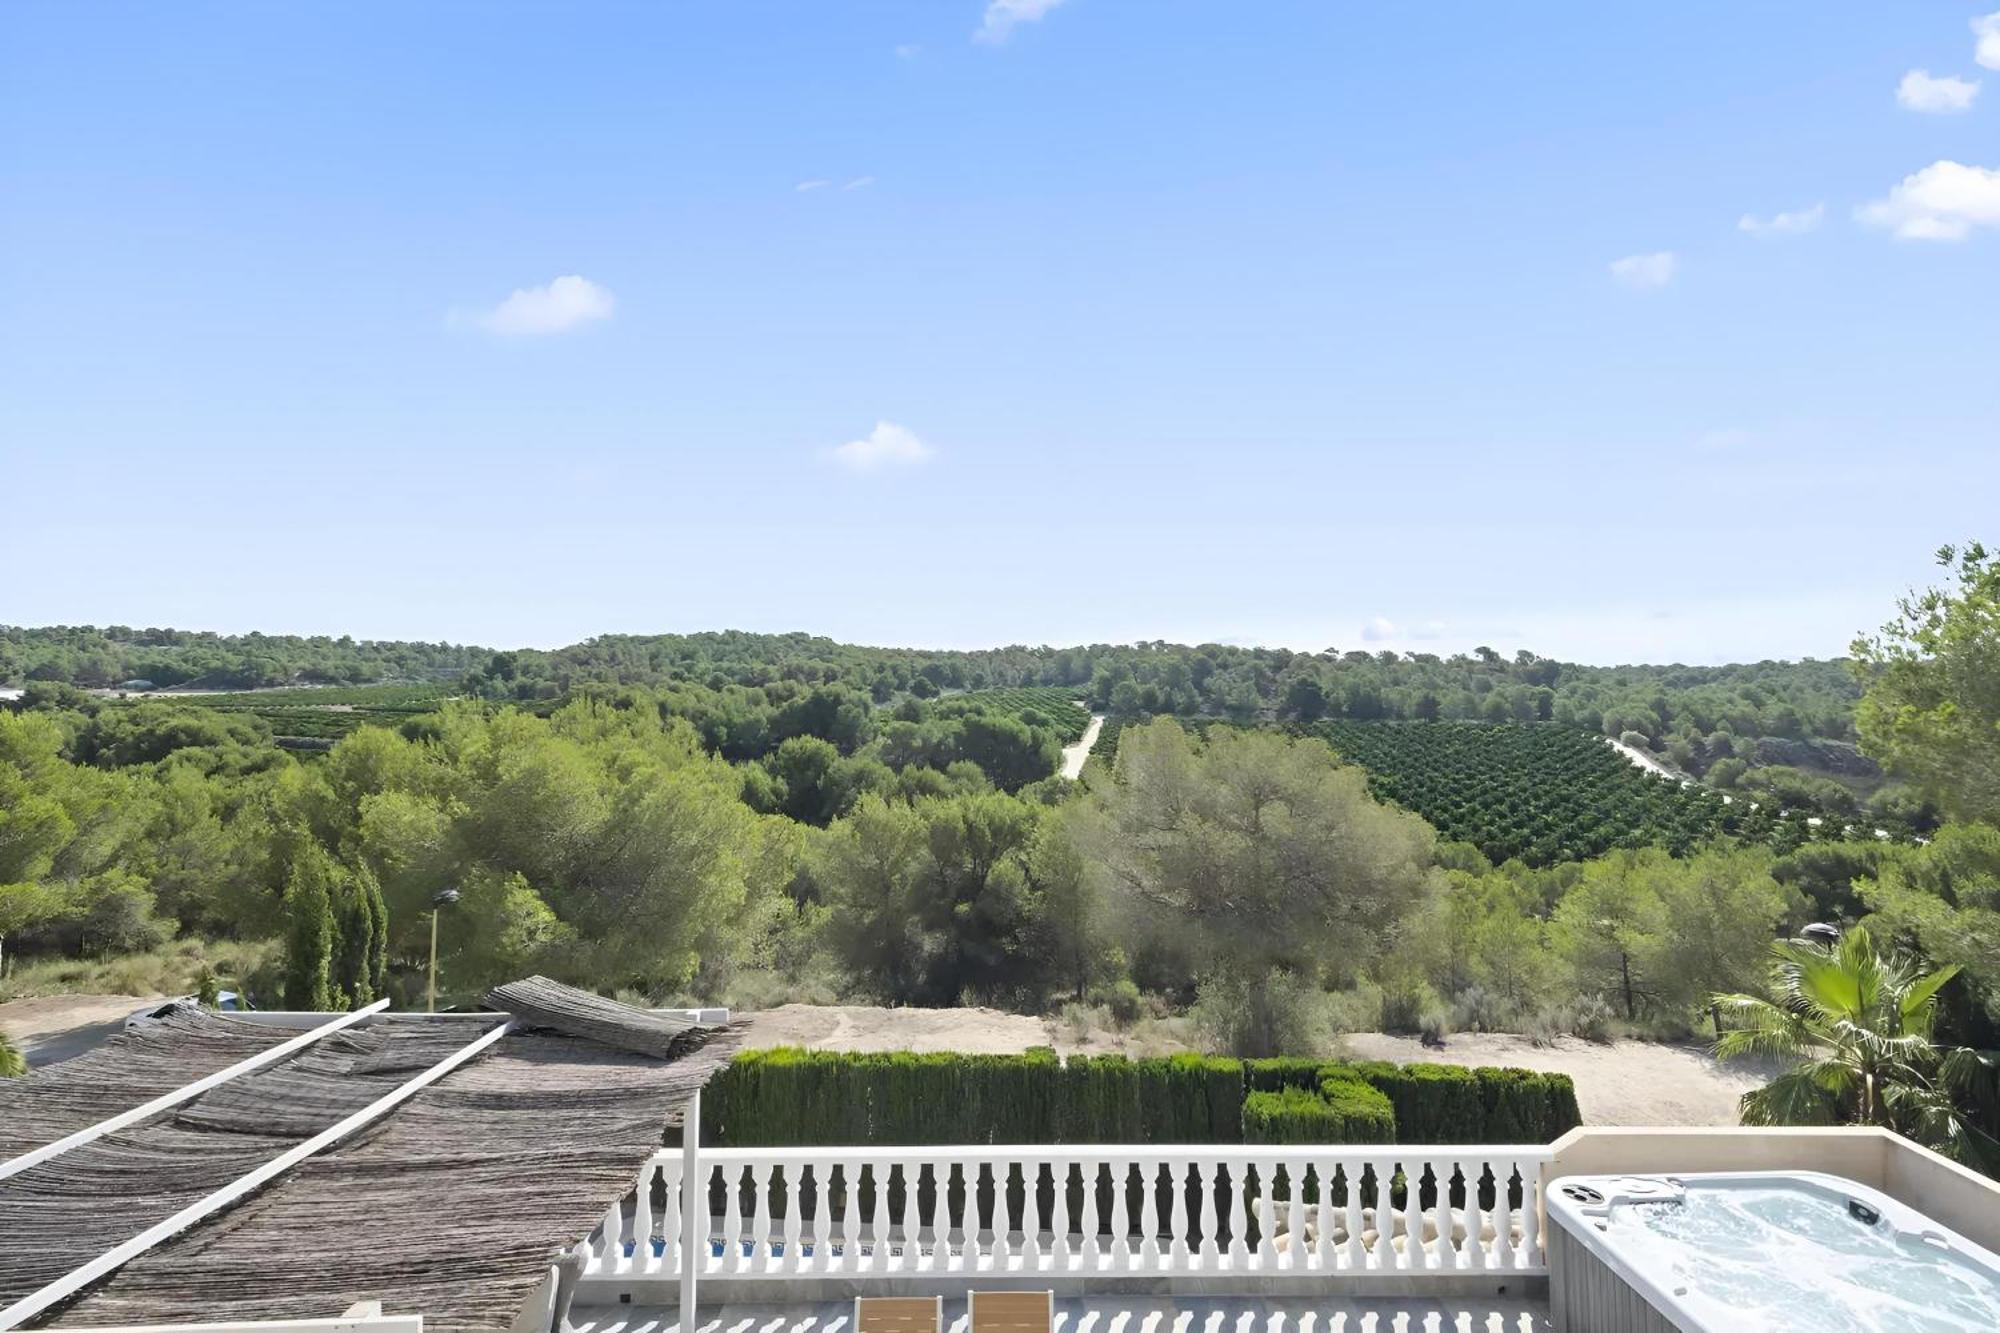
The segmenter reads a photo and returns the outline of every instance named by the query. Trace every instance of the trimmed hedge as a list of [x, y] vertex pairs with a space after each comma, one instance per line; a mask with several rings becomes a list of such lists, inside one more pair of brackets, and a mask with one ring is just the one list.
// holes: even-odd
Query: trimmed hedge
[[1075, 1056], [1063, 1062], [1047, 1047], [1019, 1055], [846, 1053], [774, 1048], [740, 1053], [708, 1086], [703, 1095], [703, 1140], [729, 1146], [1105, 1143], [1226, 1143], [1239, 1141], [1243, 1078], [1241, 1062], [1190, 1054], [1134, 1060], [1121, 1056]]
[[1188, 1054], [1134, 1060], [1115, 1055], [1060, 1058], [1048, 1047], [1017, 1055], [886, 1053], [858, 1054], [777, 1048], [740, 1053], [709, 1085], [703, 1097], [703, 1139], [716, 1145], [747, 1146], [1111, 1143], [1547, 1143], [1581, 1122], [1570, 1079], [1528, 1070], [1378, 1062], [1332, 1064], [1306, 1059], [1241, 1061]]

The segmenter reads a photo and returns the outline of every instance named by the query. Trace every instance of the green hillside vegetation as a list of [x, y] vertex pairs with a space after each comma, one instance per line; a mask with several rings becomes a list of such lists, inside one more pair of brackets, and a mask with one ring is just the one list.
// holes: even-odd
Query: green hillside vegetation
[[[366, 995], [421, 996], [432, 895], [447, 885], [461, 894], [440, 922], [440, 962], [447, 999], [532, 971], [639, 998], [687, 997], [751, 1007], [792, 999], [920, 1005], [979, 1003], [1121, 1028], [1161, 1022], [1217, 1051], [1252, 1056], [1324, 1052], [1340, 1028], [1683, 1036], [1724, 1026], [1711, 997], [1765, 984], [1769, 941], [1813, 921], [1866, 922], [1893, 947], [1962, 966], [1940, 997], [1939, 1033], [1969, 1047], [2000, 1046], [2000, 803], [1993, 800], [1997, 580], [1982, 553], [1940, 594], [1856, 649], [1867, 694], [1856, 744], [1887, 762], [1910, 808], [1931, 811], [1928, 841], [1876, 839], [1866, 803], [1815, 824], [1749, 808], [1832, 799], [1792, 764], [1734, 771], [1736, 801], [1644, 776], [1560, 707], [1612, 688], [1613, 677], [1533, 659], [1369, 660], [1172, 646], [942, 655], [845, 648], [795, 635], [599, 641], [573, 664], [657, 682], [571, 681], [544, 695], [559, 655], [491, 656], [462, 680], [227, 695], [103, 697], [43, 678], [0, 715], [0, 994], [69, 977], [157, 979], [174, 958], [238, 959], [224, 982], [269, 1002], [352, 1005]], [[1699, 726], [1706, 699], [1762, 698], [1727, 726], [1818, 728], [1819, 665], [1696, 673], [1663, 695], [1664, 713]], [[1410, 703], [1430, 720], [1393, 720], [1408, 685], [1471, 682], [1528, 718], [1453, 720], [1462, 702]], [[1081, 729], [1078, 696], [1118, 701], [1082, 783], [1054, 777], [1063, 740]], [[285, 748], [307, 716], [359, 719], [317, 752]], [[1082, 676], [1080, 682], [993, 681], [1046, 669]], [[1367, 676], [1382, 685], [1380, 710], [1345, 688]]]

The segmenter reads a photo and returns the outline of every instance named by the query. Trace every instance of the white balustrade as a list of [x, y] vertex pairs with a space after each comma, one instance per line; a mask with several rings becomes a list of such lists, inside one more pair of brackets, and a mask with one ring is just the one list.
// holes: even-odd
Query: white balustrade
[[633, 1194], [613, 1208], [586, 1246], [586, 1278], [672, 1278], [691, 1247], [700, 1278], [752, 1279], [897, 1277], [922, 1274], [1075, 1278], [1144, 1276], [1546, 1273], [1540, 1234], [1539, 1168], [1552, 1155], [1546, 1147], [1353, 1146], [1186, 1147], [1094, 1146], [701, 1149], [694, 1217], [707, 1219], [706, 1235], [682, 1236], [682, 1153], [660, 1152], [645, 1166]]

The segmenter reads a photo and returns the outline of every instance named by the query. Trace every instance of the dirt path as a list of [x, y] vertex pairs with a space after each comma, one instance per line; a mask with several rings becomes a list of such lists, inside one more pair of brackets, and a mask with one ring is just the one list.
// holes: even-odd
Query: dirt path
[[1720, 1064], [1699, 1047], [1623, 1041], [1599, 1044], [1568, 1037], [1542, 1048], [1521, 1037], [1498, 1033], [1452, 1036], [1444, 1050], [1427, 1050], [1418, 1039], [1376, 1034], [1349, 1034], [1341, 1042], [1353, 1057], [1408, 1062], [1429, 1061], [1470, 1066], [1489, 1065], [1514, 1066], [1568, 1074], [1574, 1079], [1584, 1122], [1595, 1125], [1652, 1126], [1733, 1126], [1738, 1123], [1737, 1102], [1742, 1093], [1763, 1085], [1769, 1072], [1748, 1064]]
[[1092, 715], [1086, 730], [1079, 742], [1063, 749], [1061, 771], [1063, 777], [1074, 780], [1079, 777], [1093, 747], [1101, 732], [1105, 718], [1101, 715]]
[[1651, 755], [1616, 738], [1605, 737], [1606, 742], [1632, 763], [1646, 771], [1671, 780], [1684, 783], [1690, 781], [1685, 774], [1680, 773], [1661, 762]]
[[32, 1067], [41, 1067], [81, 1054], [121, 1029], [125, 1019], [159, 997], [119, 995], [59, 995], [15, 1000], [0, 1005], [0, 1029], [14, 1039]]

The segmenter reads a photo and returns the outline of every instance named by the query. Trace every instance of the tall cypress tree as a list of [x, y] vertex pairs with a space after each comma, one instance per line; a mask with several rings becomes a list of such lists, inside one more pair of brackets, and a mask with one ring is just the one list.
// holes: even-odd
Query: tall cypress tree
[[288, 924], [284, 1000], [288, 1009], [322, 1011], [334, 1009], [337, 1003], [332, 982], [332, 967], [336, 933], [332, 899], [334, 867], [327, 855], [315, 845], [307, 844], [294, 861], [285, 894], [285, 906]]

